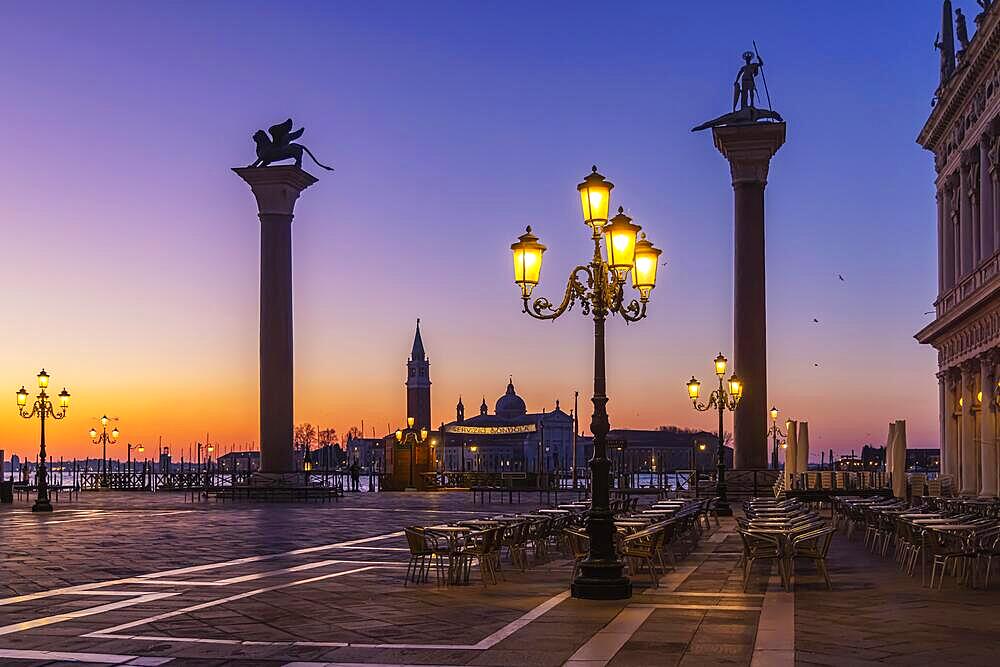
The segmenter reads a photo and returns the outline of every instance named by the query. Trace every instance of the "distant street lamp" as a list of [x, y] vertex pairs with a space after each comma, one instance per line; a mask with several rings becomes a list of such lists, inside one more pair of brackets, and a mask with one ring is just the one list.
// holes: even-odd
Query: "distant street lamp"
[[[732, 516], [732, 511], [727, 500], [727, 488], [725, 480], [724, 437], [724, 415], [727, 410], [734, 412], [740, 401], [743, 391], [743, 385], [734, 372], [727, 382], [724, 378], [727, 367], [727, 358], [720, 353], [714, 361], [715, 371], [719, 381], [719, 387], [710, 396], [708, 404], [698, 403], [701, 383], [693, 376], [687, 384], [688, 393], [696, 410], [703, 411], [714, 409], [718, 410], [718, 433], [717, 480], [716, 491], [718, 498], [716, 502], [716, 508], [719, 515]], [[728, 393], [726, 388], [728, 383]]]
[[395, 431], [395, 437], [398, 444], [409, 444], [410, 450], [409, 483], [409, 488], [415, 488], [414, 481], [414, 468], [415, 446], [421, 444], [429, 438], [429, 430], [425, 427], [418, 429], [414, 428], [415, 419], [412, 417], [407, 417], [407, 428]]
[[[581, 563], [579, 573], [572, 585], [572, 596], [587, 599], [623, 599], [631, 596], [631, 582], [623, 574], [623, 566], [616, 552], [614, 541], [615, 529], [610, 508], [610, 464], [607, 453], [607, 436], [610, 426], [607, 410], [605, 344], [605, 321], [609, 315], [617, 313], [628, 323], [644, 319], [650, 292], [654, 287], [661, 252], [643, 237], [637, 238], [641, 228], [619, 207], [617, 215], [609, 219], [611, 183], [598, 173], [596, 166], [577, 188], [580, 195], [584, 222], [590, 229], [595, 252], [589, 263], [577, 266], [571, 271], [562, 302], [556, 306], [542, 296], [529, 303], [532, 291], [539, 281], [543, 253], [546, 249], [528, 228], [512, 246], [515, 283], [520, 287], [524, 313], [539, 320], [557, 319], [579, 301], [583, 315], [592, 315], [595, 333], [593, 414], [591, 424], [594, 452], [590, 465], [592, 473], [592, 491], [591, 510], [587, 518], [586, 533], [590, 539], [589, 553]], [[639, 299], [626, 303], [624, 286], [631, 271], [633, 287], [639, 292]]]
[[767, 434], [772, 438], [773, 447], [772, 448], [772, 458], [771, 465], [772, 469], [777, 470], [779, 466], [778, 448], [784, 444], [784, 439], [787, 438], [787, 433], [782, 431], [777, 425], [777, 420], [779, 413], [778, 409], [772, 406], [769, 412], [772, 424]]
[[90, 429], [89, 434], [93, 443], [102, 445], [102, 478], [101, 485], [104, 486], [108, 483], [106, 479], [107, 473], [107, 457], [106, 448], [108, 444], [116, 444], [120, 432], [117, 427], [113, 427], [110, 437], [106, 427], [111, 420], [105, 415], [100, 418], [102, 429], [100, 433], [93, 427]]
[[140, 455], [144, 452], [144, 448], [143, 444], [133, 445], [130, 441], [127, 445], [127, 464], [129, 473], [133, 472], [132, 471], [131, 460], [131, 452], [134, 447]]
[[65, 418], [69, 403], [70, 395], [65, 388], [58, 394], [60, 410], [56, 410], [46, 390], [49, 385], [49, 376], [43, 368], [37, 376], [39, 391], [31, 409], [27, 409], [28, 392], [23, 385], [16, 393], [17, 404], [19, 415], [27, 420], [38, 416], [40, 423], [40, 440], [39, 463], [37, 470], [37, 496], [32, 508], [32, 512], [51, 512], [53, 508], [49, 497], [46, 462], [45, 421], [47, 417], [57, 420]]
[[706, 443], [699, 441], [692, 441], [691, 456], [691, 468], [694, 473], [694, 489], [695, 497], [698, 497], [699, 493], [700, 469], [700, 461], [695, 454], [695, 447], [697, 447], [698, 452], [701, 453], [705, 452], [707, 447]]

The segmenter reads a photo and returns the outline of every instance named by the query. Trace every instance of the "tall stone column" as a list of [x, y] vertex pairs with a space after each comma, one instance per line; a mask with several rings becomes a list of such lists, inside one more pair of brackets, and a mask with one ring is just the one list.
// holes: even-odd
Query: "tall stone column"
[[972, 271], [974, 267], [973, 252], [974, 239], [973, 220], [971, 205], [972, 198], [970, 193], [969, 170], [966, 165], [962, 164], [959, 169], [960, 178], [959, 205], [960, 247], [960, 258], [958, 282]]
[[952, 477], [957, 488], [960, 476], [959, 423], [955, 416], [958, 405], [957, 393], [958, 389], [958, 381], [955, 377], [953, 372], [946, 371], [946, 410], [944, 414], [945, 444], [945, 455], [943, 459], [944, 466], [943, 471]]
[[941, 239], [943, 258], [943, 287], [942, 292], [949, 290], [955, 285], [956, 263], [955, 224], [952, 215], [954, 192], [946, 179], [942, 192], [943, 196], [942, 201]]
[[947, 422], [950, 417], [948, 411], [950, 408], [947, 398], [947, 391], [946, 380], [944, 374], [939, 372], [937, 376], [939, 381], [939, 469], [941, 473], [947, 473], [947, 454], [948, 430], [946, 426]]
[[945, 276], [945, 255], [946, 251], [945, 234], [945, 207], [944, 194], [943, 190], [938, 189], [936, 193], [937, 212], [938, 258], [938, 295], [944, 294], [946, 281]]
[[293, 472], [293, 323], [292, 300], [292, 253], [291, 228], [295, 203], [302, 191], [318, 180], [300, 168], [292, 166], [273, 166], [257, 168], [234, 168], [235, 172], [248, 183], [256, 199], [261, 227], [260, 322], [260, 472], [276, 474]]
[[715, 146], [729, 162], [734, 192], [734, 369], [744, 383], [743, 399], [734, 414], [734, 468], [767, 468], [767, 385], [766, 338], [764, 189], [766, 185], [770, 159], [784, 143], [786, 132], [785, 123], [756, 123], [752, 124], [712, 127]]
[[991, 138], [989, 134], [983, 134], [980, 141], [979, 176], [979, 199], [980, 209], [979, 222], [980, 226], [982, 258], [991, 257], [996, 250], [996, 239], [994, 233], [994, 214], [993, 179], [989, 167], [989, 154]]
[[978, 495], [978, 458], [976, 450], [976, 444], [975, 421], [973, 412], [974, 398], [974, 371], [971, 363], [964, 363], [961, 372], [961, 388], [962, 402], [960, 435], [961, 433], [961, 479], [958, 491], [963, 495]]
[[980, 358], [980, 372], [982, 391], [980, 418], [981, 466], [981, 488], [980, 495], [992, 497], [998, 495], [998, 483], [995, 400], [996, 377], [994, 372], [995, 364], [992, 355], [987, 353]]

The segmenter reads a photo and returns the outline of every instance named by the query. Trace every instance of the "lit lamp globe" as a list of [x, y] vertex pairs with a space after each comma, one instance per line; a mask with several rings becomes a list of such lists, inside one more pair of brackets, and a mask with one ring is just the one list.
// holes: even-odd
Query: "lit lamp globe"
[[70, 394], [65, 388], [59, 393], [60, 407], [63, 409], [69, 408]]
[[641, 238], [635, 246], [635, 260], [632, 275], [633, 287], [639, 291], [641, 302], [647, 302], [651, 291], [655, 286], [657, 269], [662, 251], [654, 247], [652, 243], [646, 240], [646, 234], [642, 233]]
[[96, 438], [97, 434], [97, 432], [95, 428], [91, 428], [89, 432], [89, 436], [92, 438]]
[[108, 416], [102, 416], [100, 420], [102, 425], [102, 426], [106, 426], [109, 420], [107, 417]]
[[19, 407], [23, 407], [27, 404], [28, 392], [23, 385], [16, 393], [17, 400], [17, 404]]
[[727, 367], [727, 360], [725, 356], [721, 353], [715, 358], [714, 362], [715, 370], [716, 374], [720, 379], [724, 377]]
[[687, 385], [689, 396], [693, 401], [697, 401], [700, 395], [700, 388], [701, 384], [693, 375]]
[[111, 435], [113, 439], [117, 439], [120, 433], [118, 429], [117, 428], [113, 428]]
[[730, 395], [737, 399], [737, 400], [741, 398], [743, 390], [742, 382], [734, 373], [728, 381]]
[[420, 437], [421, 441], [423, 441], [427, 439], [429, 433], [427, 428], [421, 428], [420, 431]]
[[592, 172], [577, 186], [581, 197], [581, 203], [584, 222], [593, 230], [594, 234], [597, 238], [608, 221], [608, 216], [610, 201], [610, 193], [614, 185], [597, 172], [597, 166], [592, 166]]
[[522, 298], [528, 299], [532, 291], [539, 281], [542, 257], [546, 247], [538, 242], [538, 237], [532, 234], [530, 226], [528, 226], [525, 233], [519, 237], [517, 242], [510, 246], [513, 254], [515, 283], [521, 288]]
[[44, 389], [48, 388], [49, 382], [49, 376], [43, 368], [37, 376], [38, 384], [39, 388]]
[[623, 208], [619, 207], [617, 214], [604, 229], [608, 264], [614, 272], [617, 279], [620, 283], [624, 282], [628, 272], [633, 266], [635, 259], [637, 236], [641, 227], [632, 223], [632, 219], [623, 213]]
[[777, 418], [778, 418], [779, 412], [777, 408], [773, 406], [772, 407], [769, 412], [769, 415], [772, 421], [772, 422], [776, 422]]
[[698, 447], [699, 451], [703, 452], [705, 451], [707, 446], [706, 443], [702, 442], [698, 444]]
[[141, 444], [139, 444], [137, 448], [137, 450], [140, 454], [144, 452], [144, 446]]

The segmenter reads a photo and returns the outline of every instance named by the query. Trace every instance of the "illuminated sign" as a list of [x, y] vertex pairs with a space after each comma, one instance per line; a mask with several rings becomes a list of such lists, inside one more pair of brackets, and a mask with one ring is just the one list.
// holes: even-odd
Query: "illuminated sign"
[[535, 424], [527, 424], [525, 425], [488, 427], [465, 426], [454, 425], [446, 427], [446, 432], [449, 433], [475, 435], [501, 435], [527, 433], [532, 433], [537, 431]]

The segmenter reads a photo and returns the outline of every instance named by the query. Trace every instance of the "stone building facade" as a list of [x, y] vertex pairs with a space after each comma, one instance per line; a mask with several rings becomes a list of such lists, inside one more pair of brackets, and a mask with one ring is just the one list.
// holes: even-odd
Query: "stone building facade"
[[941, 471], [953, 479], [959, 494], [996, 496], [998, 492], [997, 418], [1000, 351], [1000, 148], [1000, 3], [994, 2], [975, 18], [976, 31], [970, 40], [964, 16], [953, 14], [950, 0], [942, 2], [941, 79], [933, 110], [916, 141], [935, 154], [938, 252], [938, 289], [934, 321], [917, 333], [916, 339], [937, 349], [940, 411]]

